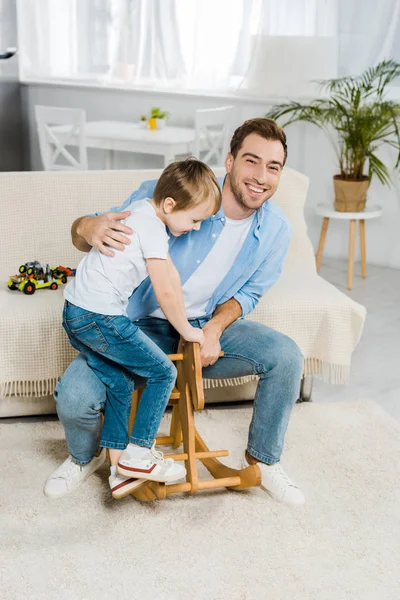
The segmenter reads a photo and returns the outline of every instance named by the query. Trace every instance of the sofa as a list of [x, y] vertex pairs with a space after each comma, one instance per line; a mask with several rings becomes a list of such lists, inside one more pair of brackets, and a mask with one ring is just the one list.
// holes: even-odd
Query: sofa
[[[76, 267], [82, 254], [71, 244], [70, 227], [76, 217], [98, 211], [106, 211], [112, 206], [120, 205], [143, 180], [158, 178], [159, 170], [0, 173], [0, 217], [2, 228], [0, 240], [0, 417], [53, 413], [56, 409], [52, 396], [56, 382], [75, 355], [60, 324], [63, 299], [62, 284], [57, 290], [43, 289], [30, 295], [8, 289], [7, 280], [26, 262], [36, 260], [43, 264]], [[255, 309], [247, 318], [261, 322], [288, 335], [298, 344], [304, 355], [304, 376], [321, 378], [329, 383], [346, 383], [349, 378], [352, 354], [361, 336], [366, 314], [365, 308], [342, 293], [316, 273], [315, 260], [303, 213], [309, 181], [304, 175], [285, 166], [279, 188], [273, 199], [287, 214], [293, 226], [293, 235], [280, 279], [264, 296]], [[245, 377], [233, 380], [204, 380], [206, 402], [254, 398], [257, 377]]]

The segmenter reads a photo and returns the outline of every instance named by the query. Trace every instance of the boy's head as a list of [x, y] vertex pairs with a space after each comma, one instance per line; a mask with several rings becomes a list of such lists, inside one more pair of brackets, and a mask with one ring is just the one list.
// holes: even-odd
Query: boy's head
[[193, 158], [174, 162], [165, 168], [156, 185], [153, 196], [153, 200], [158, 209], [162, 212], [164, 222], [175, 237], [195, 229], [198, 230], [202, 221], [217, 213], [221, 205], [221, 192], [215, 174], [205, 163]]

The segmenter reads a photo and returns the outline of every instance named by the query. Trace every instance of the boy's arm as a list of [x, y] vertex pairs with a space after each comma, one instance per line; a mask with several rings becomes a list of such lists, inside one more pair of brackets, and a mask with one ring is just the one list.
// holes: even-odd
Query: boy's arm
[[168, 320], [182, 337], [187, 341], [203, 343], [204, 339], [204, 335], [201, 330], [191, 326], [187, 319], [183, 302], [182, 292], [180, 279], [170, 258], [166, 259], [149, 258], [146, 262], [149, 275], [151, 280], [155, 295], [160, 307]]
[[177, 295], [177, 301], [181, 304], [186, 316], [186, 310], [182, 290], [182, 286], [180, 277], [178, 272], [173, 262], [169, 255], [168, 261], [170, 272], [170, 276], [175, 290]]

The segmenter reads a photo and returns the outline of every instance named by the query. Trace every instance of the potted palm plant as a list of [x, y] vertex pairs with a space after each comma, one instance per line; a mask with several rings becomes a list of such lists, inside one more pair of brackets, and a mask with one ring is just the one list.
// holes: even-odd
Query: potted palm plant
[[339, 173], [334, 176], [335, 202], [335, 210], [345, 212], [357, 212], [364, 211], [369, 184], [375, 175], [383, 184], [390, 184], [389, 170], [377, 153], [381, 146], [388, 145], [397, 152], [394, 168], [398, 168], [400, 164], [400, 102], [386, 100], [387, 87], [396, 78], [400, 76], [400, 64], [392, 60], [384, 60], [374, 67], [369, 68], [357, 77], [348, 76], [319, 82], [324, 96], [307, 104], [292, 101], [274, 106], [266, 116], [275, 120], [284, 119], [283, 126], [299, 121], [312, 123], [324, 131], [333, 144], [338, 161]]

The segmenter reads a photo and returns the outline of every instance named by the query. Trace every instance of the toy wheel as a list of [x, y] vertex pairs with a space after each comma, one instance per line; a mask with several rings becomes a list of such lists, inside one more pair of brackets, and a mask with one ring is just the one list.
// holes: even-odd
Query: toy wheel
[[25, 273], [26, 269], [25, 265], [21, 265], [19, 268], [19, 272], [21, 273]]
[[67, 277], [64, 273], [61, 277], [61, 280], [63, 284], [67, 283]]
[[33, 269], [31, 266], [29, 269], [28, 267], [27, 274], [28, 275], [32, 275], [33, 273]]
[[8, 288], [11, 290], [16, 290], [18, 289], [16, 284], [14, 282], [10, 284], [8, 284]]
[[31, 282], [29, 282], [24, 286], [23, 291], [26, 295], [30, 295], [34, 294], [35, 290], [36, 289], [34, 284]]
[[58, 288], [58, 284], [55, 282], [53, 282], [50, 287], [52, 290], [56, 290]]

